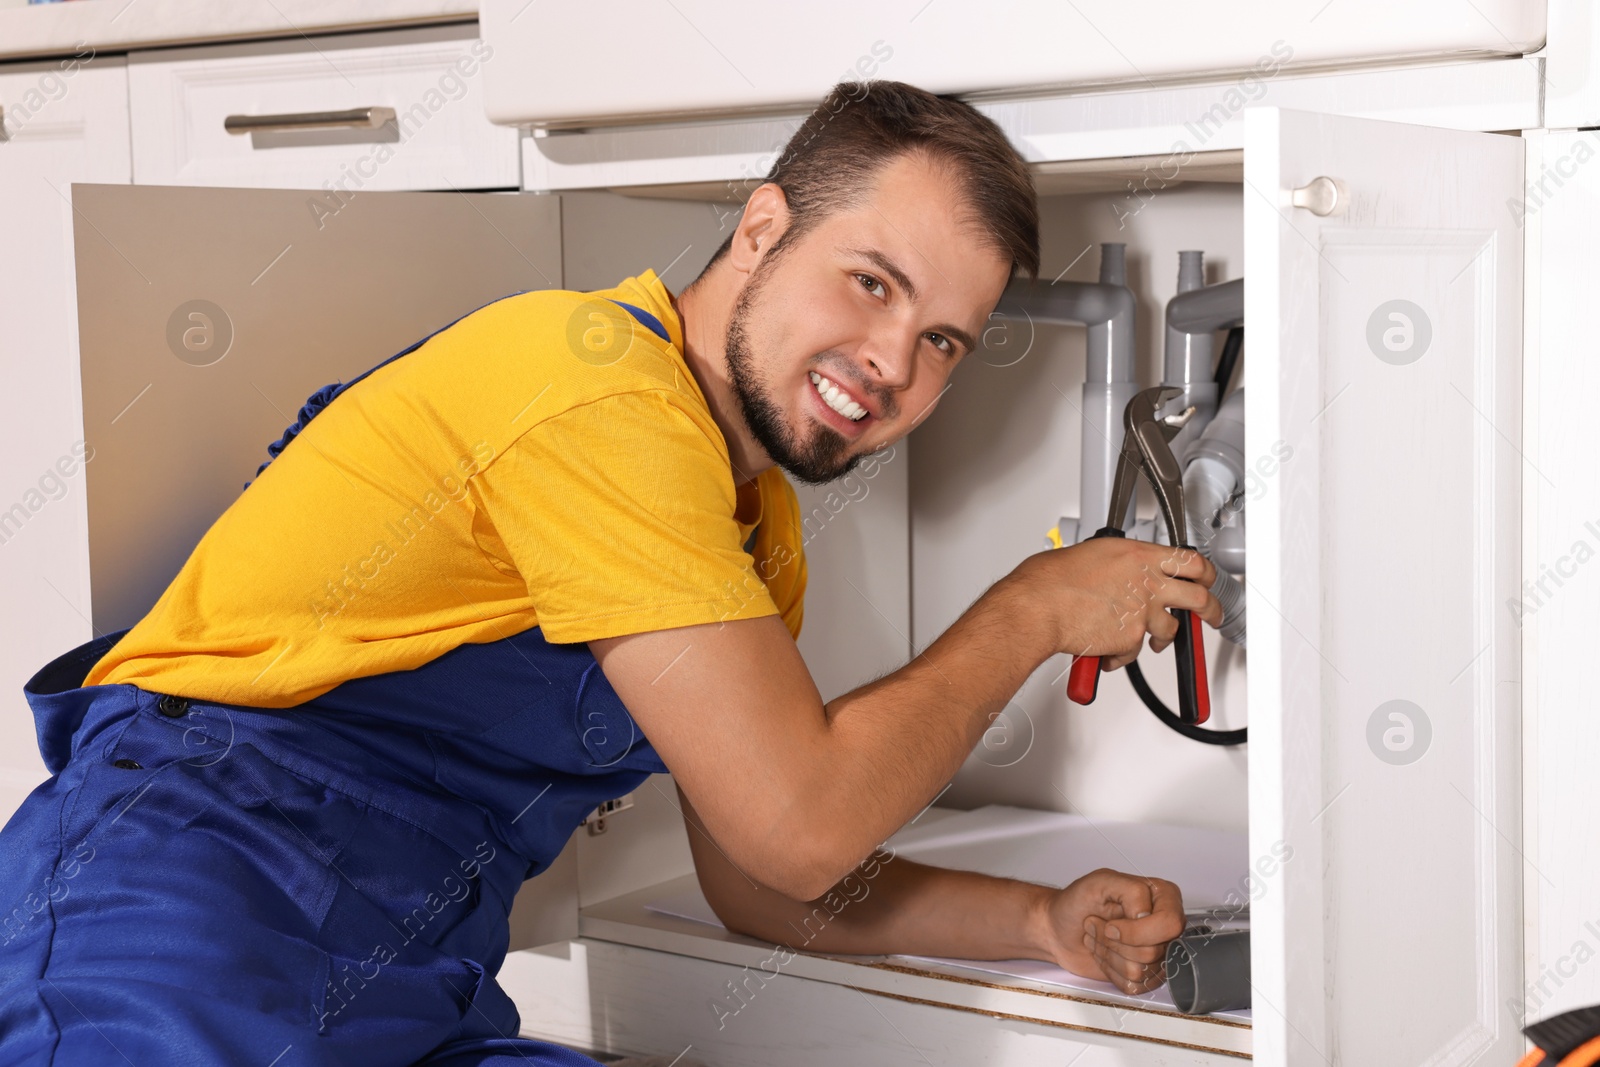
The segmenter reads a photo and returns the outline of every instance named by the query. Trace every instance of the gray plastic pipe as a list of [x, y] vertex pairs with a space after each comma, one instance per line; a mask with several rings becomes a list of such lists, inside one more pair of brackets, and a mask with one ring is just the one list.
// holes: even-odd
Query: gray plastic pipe
[[1243, 450], [1245, 426], [1245, 399], [1242, 387], [1229, 395], [1202, 434], [1185, 449], [1181, 457], [1186, 514], [1191, 541], [1220, 567], [1234, 574], [1244, 573], [1243, 539], [1226, 537], [1234, 525], [1242, 527], [1244, 520], [1243, 496], [1246, 478]]
[[1163, 385], [1182, 389], [1184, 394], [1170, 402], [1165, 410], [1171, 413], [1192, 405], [1197, 409], [1194, 416], [1171, 444], [1176, 455], [1180, 454], [1207, 426], [1217, 410], [1218, 390], [1213, 377], [1214, 332], [1243, 322], [1243, 279], [1207, 287], [1203, 285], [1203, 252], [1181, 252], [1177, 294], [1167, 305]]
[[[1184, 331], [1176, 329], [1169, 320], [1165, 327], [1163, 384], [1191, 389], [1213, 382], [1214, 338], [1211, 331]], [[1196, 250], [1179, 251], [1179, 268], [1176, 294], [1181, 295], [1204, 289], [1204, 252]], [[1208, 398], [1201, 395], [1195, 418], [1190, 422], [1197, 428], [1186, 435], [1189, 440], [1203, 428], [1215, 407], [1215, 393], [1213, 389], [1208, 406], [1203, 403]], [[1190, 394], [1174, 410], [1181, 410], [1196, 401]], [[1175, 453], [1181, 455], [1181, 444], [1186, 437], [1182, 434], [1176, 443]]]
[[1168, 988], [1176, 1007], [1184, 1013], [1200, 1014], [1251, 1007], [1250, 960], [1250, 931], [1186, 934], [1169, 943], [1165, 966]]
[[1203, 287], [1203, 255], [1198, 252], [1181, 252], [1178, 293], [1167, 305], [1164, 385], [1184, 389], [1184, 395], [1168, 403], [1168, 412], [1194, 405], [1196, 412], [1172, 444], [1184, 467], [1184, 492], [1190, 540], [1218, 566], [1218, 576], [1212, 588], [1225, 612], [1220, 635], [1244, 648], [1246, 644], [1245, 598], [1242, 585], [1231, 576], [1244, 573], [1243, 463], [1244, 389], [1236, 390], [1220, 408], [1212, 363], [1214, 332], [1243, 323], [1243, 279]]
[[1233, 576], [1245, 573], [1245, 529], [1244, 492], [1246, 487], [1243, 448], [1245, 407], [1244, 389], [1231, 392], [1201, 435], [1181, 453], [1186, 520], [1191, 542], [1216, 564], [1218, 574], [1212, 588], [1224, 611], [1219, 634], [1241, 647], [1246, 647], [1246, 618], [1244, 588]]
[[1122, 436], [1122, 416], [1127, 405], [1139, 389], [1134, 379], [1135, 297], [1126, 285], [1125, 245], [1118, 243], [1101, 244], [1100, 281], [1096, 283], [1026, 280], [1011, 283], [1002, 297], [996, 313], [1037, 322], [1077, 324], [1088, 327], [1086, 379], [1081, 392], [1081, 446], [1080, 505], [1076, 532], [1070, 539], [1062, 532], [1067, 543], [1085, 540], [1107, 522], [1111, 487]]

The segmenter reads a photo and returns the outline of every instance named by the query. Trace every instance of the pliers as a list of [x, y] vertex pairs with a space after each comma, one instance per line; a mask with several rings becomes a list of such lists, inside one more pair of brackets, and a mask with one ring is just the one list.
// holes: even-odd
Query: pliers
[[[1124, 437], [1115, 473], [1107, 524], [1092, 537], [1126, 537], [1123, 525], [1135, 496], [1137, 476], [1142, 472], [1153, 488], [1173, 546], [1180, 550], [1197, 551], [1187, 543], [1181, 471], [1169, 443], [1194, 413], [1193, 407], [1168, 418], [1157, 418], [1156, 411], [1183, 391], [1172, 387], [1155, 387], [1136, 394], [1124, 411]], [[1206, 722], [1210, 711], [1202, 631], [1199, 618], [1194, 612], [1172, 609], [1180, 627], [1175, 641], [1179, 692], [1179, 718], [1188, 725]], [[1096, 696], [1100, 671], [1100, 656], [1075, 656], [1066, 686], [1069, 698], [1078, 704], [1091, 704]]]

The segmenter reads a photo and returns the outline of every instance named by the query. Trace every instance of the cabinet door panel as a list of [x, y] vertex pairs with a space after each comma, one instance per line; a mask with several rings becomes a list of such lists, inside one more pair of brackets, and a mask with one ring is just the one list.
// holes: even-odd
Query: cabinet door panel
[[0, 602], [8, 610], [0, 642], [0, 823], [7, 819], [31, 789], [47, 777], [21, 687], [44, 663], [91, 636], [81, 410], [76, 359], [77, 342], [72, 255], [73, 211], [69, 188], [72, 181], [127, 182], [131, 178], [125, 61], [82, 53], [66, 59], [6, 66], [0, 73], [0, 201], [5, 213], [0, 238], [0, 376], [11, 402], [0, 425]]
[[1600, 130], [1552, 131], [1530, 145], [1528, 211], [1530, 270], [1529, 374], [1530, 450], [1544, 477], [1529, 481], [1530, 542], [1520, 608], [1527, 637], [1527, 745], [1528, 857], [1537, 867], [1527, 879], [1530, 946], [1526, 1009], [1530, 1021], [1600, 1002], [1600, 967], [1592, 963], [1600, 942], [1600, 776], [1600, 720], [1594, 713], [1592, 665], [1597, 635], [1595, 604], [1600, 601], [1600, 568], [1587, 565], [1600, 547], [1600, 484], [1585, 436], [1600, 382], [1600, 364], [1593, 357], [1594, 284], [1600, 273], [1600, 168], [1591, 164], [1600, 153]]
[[318, 214], [310, 192], [159, 187], [75, 186], [74, 190], [85, 433], [95, 459], [88, 469], [89, 541], [95, 627], [104, 632], [131, 625], [153, 604], [210, 524], [236, 497], [310, 393], [329, 382], [347, 380], [482, 304], [520, 290], [561, 286], [559, 200], [522, 194], [366, 193], [352, 199], [333, 217]]
[[[1520, 456], [1522, 237], [1517, 224], [1524, 162], [1521, 139], [1265, 109], [1247, 115], [1245, 187], [1249, 422], [1246, 442], [1266, 489], [1251, 505], [1251, 839], [1259, 880], [1254, 908], [1257, 1053], [1265, 1063], [1314, 1064], [1509, 1062], [1522, 1047], [1510, 1001], [1521, 1002], [1518, 630], [1511, 611], [1519, 578], [1521, 479], [1539, 476]], [[1322, 177], [1336, 180], [1339, 200], [1330, 214], [1294, 205], [1294, 193]]]

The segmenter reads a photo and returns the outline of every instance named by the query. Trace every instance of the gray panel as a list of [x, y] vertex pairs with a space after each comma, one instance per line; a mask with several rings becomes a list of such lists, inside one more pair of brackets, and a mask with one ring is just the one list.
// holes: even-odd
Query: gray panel
[[698, 275], [738, 222], [738, 206], [688, 200], [627, 196], [601, 191], [580, 191], [561, 194], [563, 206], [563, 263], [569, 285], [576, 290], [608, 289], [622, 279], [653, 268], [672, 294], [681, 293]]
[[521, 290], [561, 286], [560, 201], [553, 197], [522, 194], [363, 193], [338, 203], [308, 191], [75, 185], [74, 196], [85, 435], [96, 459], [87, 470], [93, 621], [101, 633], [130, 626], [154, 603], [213, 520], [234, 500], [310, 393], [327, 383], [351, 378], [480, 305]]

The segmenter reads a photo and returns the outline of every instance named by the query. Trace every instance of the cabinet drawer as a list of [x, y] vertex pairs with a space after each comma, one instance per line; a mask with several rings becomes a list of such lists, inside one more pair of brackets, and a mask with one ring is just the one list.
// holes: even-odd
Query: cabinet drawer
[[[492, 48], [477, 38], [475, 23], [449, 26], [214, 47], [159, 50], [129, 58], [134, 182], [138, 184], [332, 188], [341, 191], [517, 187], [519, 177], [518, 131], [488, 122], [480, 95], [483, 69], [492, 59]], [[370, 111], [372, 125], [314, 125], [309, 116]], [[283, 122], [245, 132], [230, 132], [224, 124], [247, 124], [267, 116], [282, 116]]]

